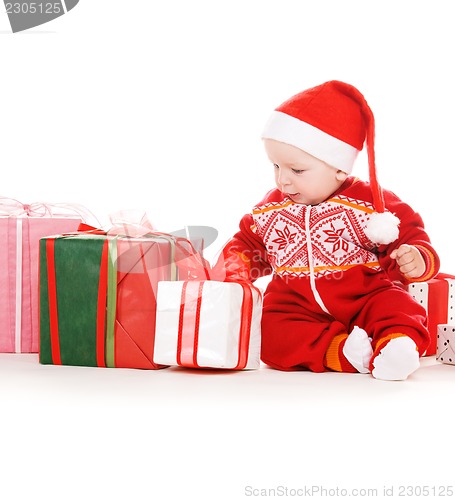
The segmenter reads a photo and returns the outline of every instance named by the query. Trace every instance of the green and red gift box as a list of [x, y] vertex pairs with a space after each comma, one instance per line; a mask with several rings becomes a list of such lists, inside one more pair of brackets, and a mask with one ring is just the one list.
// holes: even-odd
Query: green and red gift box
[[76, 235], [63, 235], [41, 239], [40, 244], [40, 363], [85, 366], [155, 369], [164, 367], [153, 362], [157, 284], [160, 280], [177, 280], [178, 269], [186, 275], [203, 270], [201, 259], [191, 253], [191, 245], [185, 245], [181, 238], [159, 233], [135, 237], [104, 234], [81, 233]]

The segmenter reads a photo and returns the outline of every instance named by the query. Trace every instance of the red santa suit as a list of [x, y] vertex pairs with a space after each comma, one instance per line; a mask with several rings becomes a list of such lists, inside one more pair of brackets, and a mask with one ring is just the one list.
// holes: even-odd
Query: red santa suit
[[342, 333], [349, 333], [355, 325], [365, 330], [371, 338], [373, 350], [384, 339], [396, 334], [409, 336], [416, 344], [421, 356], [429, 344], [429, 335], [426, 325], [426, 312], [397, 281], [409, 283], [399, 271], [395, 260], [390, 258], [390, 253], [404, 243], [417, 246], [426, 262], [426, 272], [415, 281], [425, 281], [436, 275], [439, 269], [439, 259], [431, 244], [420, 216], [391, 192], [384, 190], [385, 211], [395, 214], [400, 220], [398, 239], [387, 245], [374, 243], [366, 234], [367, 224], [375, 211], [370, 184], [349, 176], [340, 189], [324, 202], [313, 206], [295, 203], [276, 189], [269, 192], [263, 200], [242, 218], [239, 231], [225, 247], [215, 269], [216, 275], [223, 271], [226, 279], [247, 279], [253, 281], [262, 276], [274, 273], [264, 295], [262, 327], [262, 361], [275, 368], [284, 370], [307, 369], [317, 372], [328, 370], [325, 357], [333, 338]]

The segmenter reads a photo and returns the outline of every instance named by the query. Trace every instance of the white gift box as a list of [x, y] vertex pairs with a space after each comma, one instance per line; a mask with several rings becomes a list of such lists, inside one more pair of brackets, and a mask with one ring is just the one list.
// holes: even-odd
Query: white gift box
[[414, 299], [424, 307], [427, 312], [428, 322], [428, 328], [430, 335], [430, 343], [424, 355], [429, 356], [436, 354], [437, 348], [437, 343], [438, 325], [443, 324], [455, 324], [455, 280], [451, 275], [439, 274], [438, 276], [426, 282], [415, 282], [407, 286], [408, 291]]
[[154, 357], [154, 362], [159, 364], [200, 368], [258, 369], [260, 365], [260, 355], [262, 300], [261, 294], [254, 286], [244, 283], [209, 281], [181, 281], [169, 282], [163, 281], [158, 283]]
[[455, 325], [446, 324], [438, 325], [437, 344], [437, 348], [436, 359], [442, 363], [455, 365]]

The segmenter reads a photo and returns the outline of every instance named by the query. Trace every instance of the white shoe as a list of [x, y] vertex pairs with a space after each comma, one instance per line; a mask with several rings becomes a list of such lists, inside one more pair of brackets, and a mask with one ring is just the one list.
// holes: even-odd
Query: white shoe
[[420, 365], [419, 356], [415, 342], [407, 336], [403, 336], [390, 340], [374, 359], [372, 374], [376, 379], [387, 380], [405, 380], [411, 374], [418, 369]]
[[373, 351], [371, 344], [371, 340], [365, 330], [355, 326], [347, 338], [343, 348], [343, 354], [352, 366], [360, 373], [370, 373], [369, 366]]

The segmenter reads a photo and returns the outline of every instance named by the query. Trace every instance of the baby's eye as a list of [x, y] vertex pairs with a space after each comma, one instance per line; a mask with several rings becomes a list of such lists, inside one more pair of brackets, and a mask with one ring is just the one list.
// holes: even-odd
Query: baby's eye
[[273, 164], [273, 165], [275, 169], [279, 169], [279, 165], [275, 164]]
[[298, 175], [304, 172], [304, 170], [302, 169], [292, 169], [293, 173], [294, 173]]

